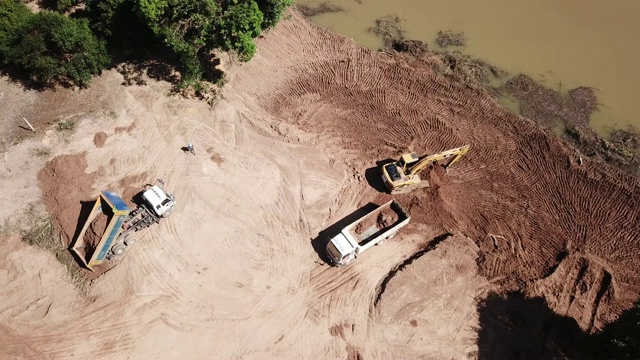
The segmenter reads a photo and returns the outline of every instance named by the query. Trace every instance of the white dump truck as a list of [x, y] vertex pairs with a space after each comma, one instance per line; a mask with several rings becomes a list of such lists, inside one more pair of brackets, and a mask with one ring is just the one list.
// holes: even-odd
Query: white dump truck
[[410, 217], [397, 201], [392, 200], [375, 209], [344, 228], [335, 236], [331, 238], [326, 247], [326, 253], [333, 265], [338, 266], [342, 266], [347, 264], [354, 260], [357, 256], [371, 247], [379, 244], [385, 240], [391, 238], [403, 227], [408, 224]]

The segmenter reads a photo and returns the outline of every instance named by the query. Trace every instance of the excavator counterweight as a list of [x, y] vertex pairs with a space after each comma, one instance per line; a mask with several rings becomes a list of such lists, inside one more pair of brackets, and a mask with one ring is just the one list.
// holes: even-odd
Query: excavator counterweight
[[381, 173], [382, 179], [386, 187], [390, 190], [391, 194], [405, 193], [420, 188], [429, 187], [428, 182], [420, 179], [418, 175], [422, 170], [431, 165], [440, 161], [446, 160], [442, 165], [446, 170], [450, 167], [466, 154], [469, 149], [469, 144], [461, 147], [452, 149], [435, 154], [426, 156], [419, 158], [416, 153], [410, 153], [402, 155], [398, 161], [385, 164], [381, 166]]

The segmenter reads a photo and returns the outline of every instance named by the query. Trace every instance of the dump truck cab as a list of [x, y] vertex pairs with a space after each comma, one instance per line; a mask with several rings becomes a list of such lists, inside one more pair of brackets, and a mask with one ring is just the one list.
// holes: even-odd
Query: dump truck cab
[[327, 245], [326, 249], [327, 255], [333, 264], [340, 266], [344, 264], [347, 264], [355, 258], [359, 247], [356, 240], [351, 236], [349, 232], [344, 230], [332, 238]]
[[164, 218], [169, 216], [176, 202], [173, 195], [168, 193], [158, 185], [153, 185], [143, 192], [142, 197], [154, 214], [160, 217]]

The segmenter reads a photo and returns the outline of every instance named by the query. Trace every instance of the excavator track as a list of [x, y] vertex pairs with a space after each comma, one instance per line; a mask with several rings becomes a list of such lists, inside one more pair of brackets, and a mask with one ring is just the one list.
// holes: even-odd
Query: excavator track
[[403, 188], [390, 191], [391, 194], [394, 195], [403, 194], [411, 192], [415, 190], [421, 189], [425, 188], [430, 187], [429, 181], [425, 180], [422, 180], [421, 182], [413, 186], [408, 186]]

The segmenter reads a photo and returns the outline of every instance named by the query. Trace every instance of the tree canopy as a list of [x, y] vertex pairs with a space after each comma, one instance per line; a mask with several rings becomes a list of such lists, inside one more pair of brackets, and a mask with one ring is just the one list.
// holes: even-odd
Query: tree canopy
[[4, 10], [9, 8], [13, 9], [9, 16], [0, 18], [1, 23], [10, 20], [11, 24], [0, 37], [0, 53], [3, 63], [16, 69], [38, 83], [48, 84], [55, 82], [79, 85], [86, 85], [90, 80], [92, 75], [97, 74], [109, 64], [110, 60], [107, 54], [104, 42], [99, 40], [92, 32], [86, 19], [72, 19], [55, 12], [43, 11], [36, 14], [23, 10], [24, 5], [12, 0], [2, 0], [0, 7]]
[[74, 5], [83, 4], [69, 16], [45, 10], [33, 15], [20, 0], [0, 0], [0, 59], [5, 65], [13, 67], [27, 74], [30, 78], [43, 83], [67, 82], [86, 85], [91, 76], [109, 65], [109, 53], [112, 58], [133, 57], [152, 54], [171, 53], [182, 74], [182, 84], [197, 84], [202, 78], [211, 51], [217, 49], [236, 52], [241, 60], [248, 61], [255, 55], [256, 47], [253, 40], [264, 30], [275, 25], [286, 8], [292, 4], [292, 0], [57, 0], [52, 8], [60, 12], [68, 12]]
[[[112, 41], [119, 38], [131, 39], [130, 28], [119, 23], [119, 19], [126, 18], [129, 24], [141, 23], [153, 38], [156, 46], [163, 46], [176, 56], [183, 73], [183, 83], [194, 83], [200, 80], [203, 75], [207, 54], [214, 49], [237, 52], [241, 60], [249, 61], [257, 51], [253, 39], [260, 35], [261, 31], [275, 25], [286, 8], [292, 4], [292, 0], [106, 0], [86, 0], [87, 12], [92, 19], [92, 25], [96, 31]], [[133, 44], [124, 44], [119, 50], [125, 50]], [[152, 45], [148, 42], [144, 46]]]

